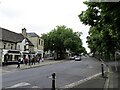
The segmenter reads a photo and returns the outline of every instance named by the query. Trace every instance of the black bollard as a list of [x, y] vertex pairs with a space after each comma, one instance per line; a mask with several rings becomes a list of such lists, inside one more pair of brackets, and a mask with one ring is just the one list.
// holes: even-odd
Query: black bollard
[[104, 67], [102, 62], [101, 66], [102, 72], [102, 77], [104, 77]]
[[55, 90], [55, 80], [56, 74], [54, 72], [52, 75], [52, 90]]

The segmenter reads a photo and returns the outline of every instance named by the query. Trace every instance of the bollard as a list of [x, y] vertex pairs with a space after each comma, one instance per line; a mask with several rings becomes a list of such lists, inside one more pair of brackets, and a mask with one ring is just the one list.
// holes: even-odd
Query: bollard
[[56, 74], [54, 72], [52, 75], [52, 90], [55, 90], [55, 80]]
[[104, 77], [104, 67], [102, 62], [101, 66], [102, 72], [102, 77]]

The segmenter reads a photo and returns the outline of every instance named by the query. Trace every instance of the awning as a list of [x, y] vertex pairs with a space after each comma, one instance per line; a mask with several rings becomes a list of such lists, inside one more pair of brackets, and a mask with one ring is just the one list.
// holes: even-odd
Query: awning
[[3, 55], [7, 55], [5, 54], [12, 55], [20, 55], [20, 51], [18, 50], [3, 50]]
[[8, 53], [16, 54], [20, 54], [20, 51], [16, 50], [8, 50]]

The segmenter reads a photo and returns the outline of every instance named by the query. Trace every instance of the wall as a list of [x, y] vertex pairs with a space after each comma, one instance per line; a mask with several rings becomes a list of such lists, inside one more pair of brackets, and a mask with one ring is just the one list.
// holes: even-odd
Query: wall
[[[44, 49], [43, 51], [44, 47], [44, 40], [40, 39], [42, 38], [36, 37], [29, 37], [28, 35], [28, 39], [34, 44], [34, 50], [35, 52], [40, 51], [42, 53], [42, 57], [43, 57]], [[41, 42], [42, 40], [42, 44]], [[39, 40], [40, 40], [40, 41], [39, 42]], [[41, 47], [41, 45], [42, 45], [42, 46]]]
[[0, 49], [2, 49], [3, 48], [2, 41], [0, 41]]
[[2, 66], [2, 49], [0, 49], [0, 66]]
[[38, 41], [37, 42], [37, 37], [28, 37], [28, 38], [32, 43], [34, 46], [34, 51], [37, 51]]
[[40, 38], [38, 38], [38, 42], [39, 42], [40, 39], [40, 43], [38, 43], [38, 49], [41, 50], [45, 49], [44, 48], [44, 40], [43, 40]]
[[29, 46], [29, 51], [34, 52], [34, 47], [33, 46]]

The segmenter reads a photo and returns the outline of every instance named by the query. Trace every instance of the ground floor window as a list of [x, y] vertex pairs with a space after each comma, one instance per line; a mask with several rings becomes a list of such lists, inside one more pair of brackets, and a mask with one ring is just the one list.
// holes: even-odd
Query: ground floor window
[[16, 61], [19, 59], [20, 55], [15, 55], [14, 58], [15, 62]]

